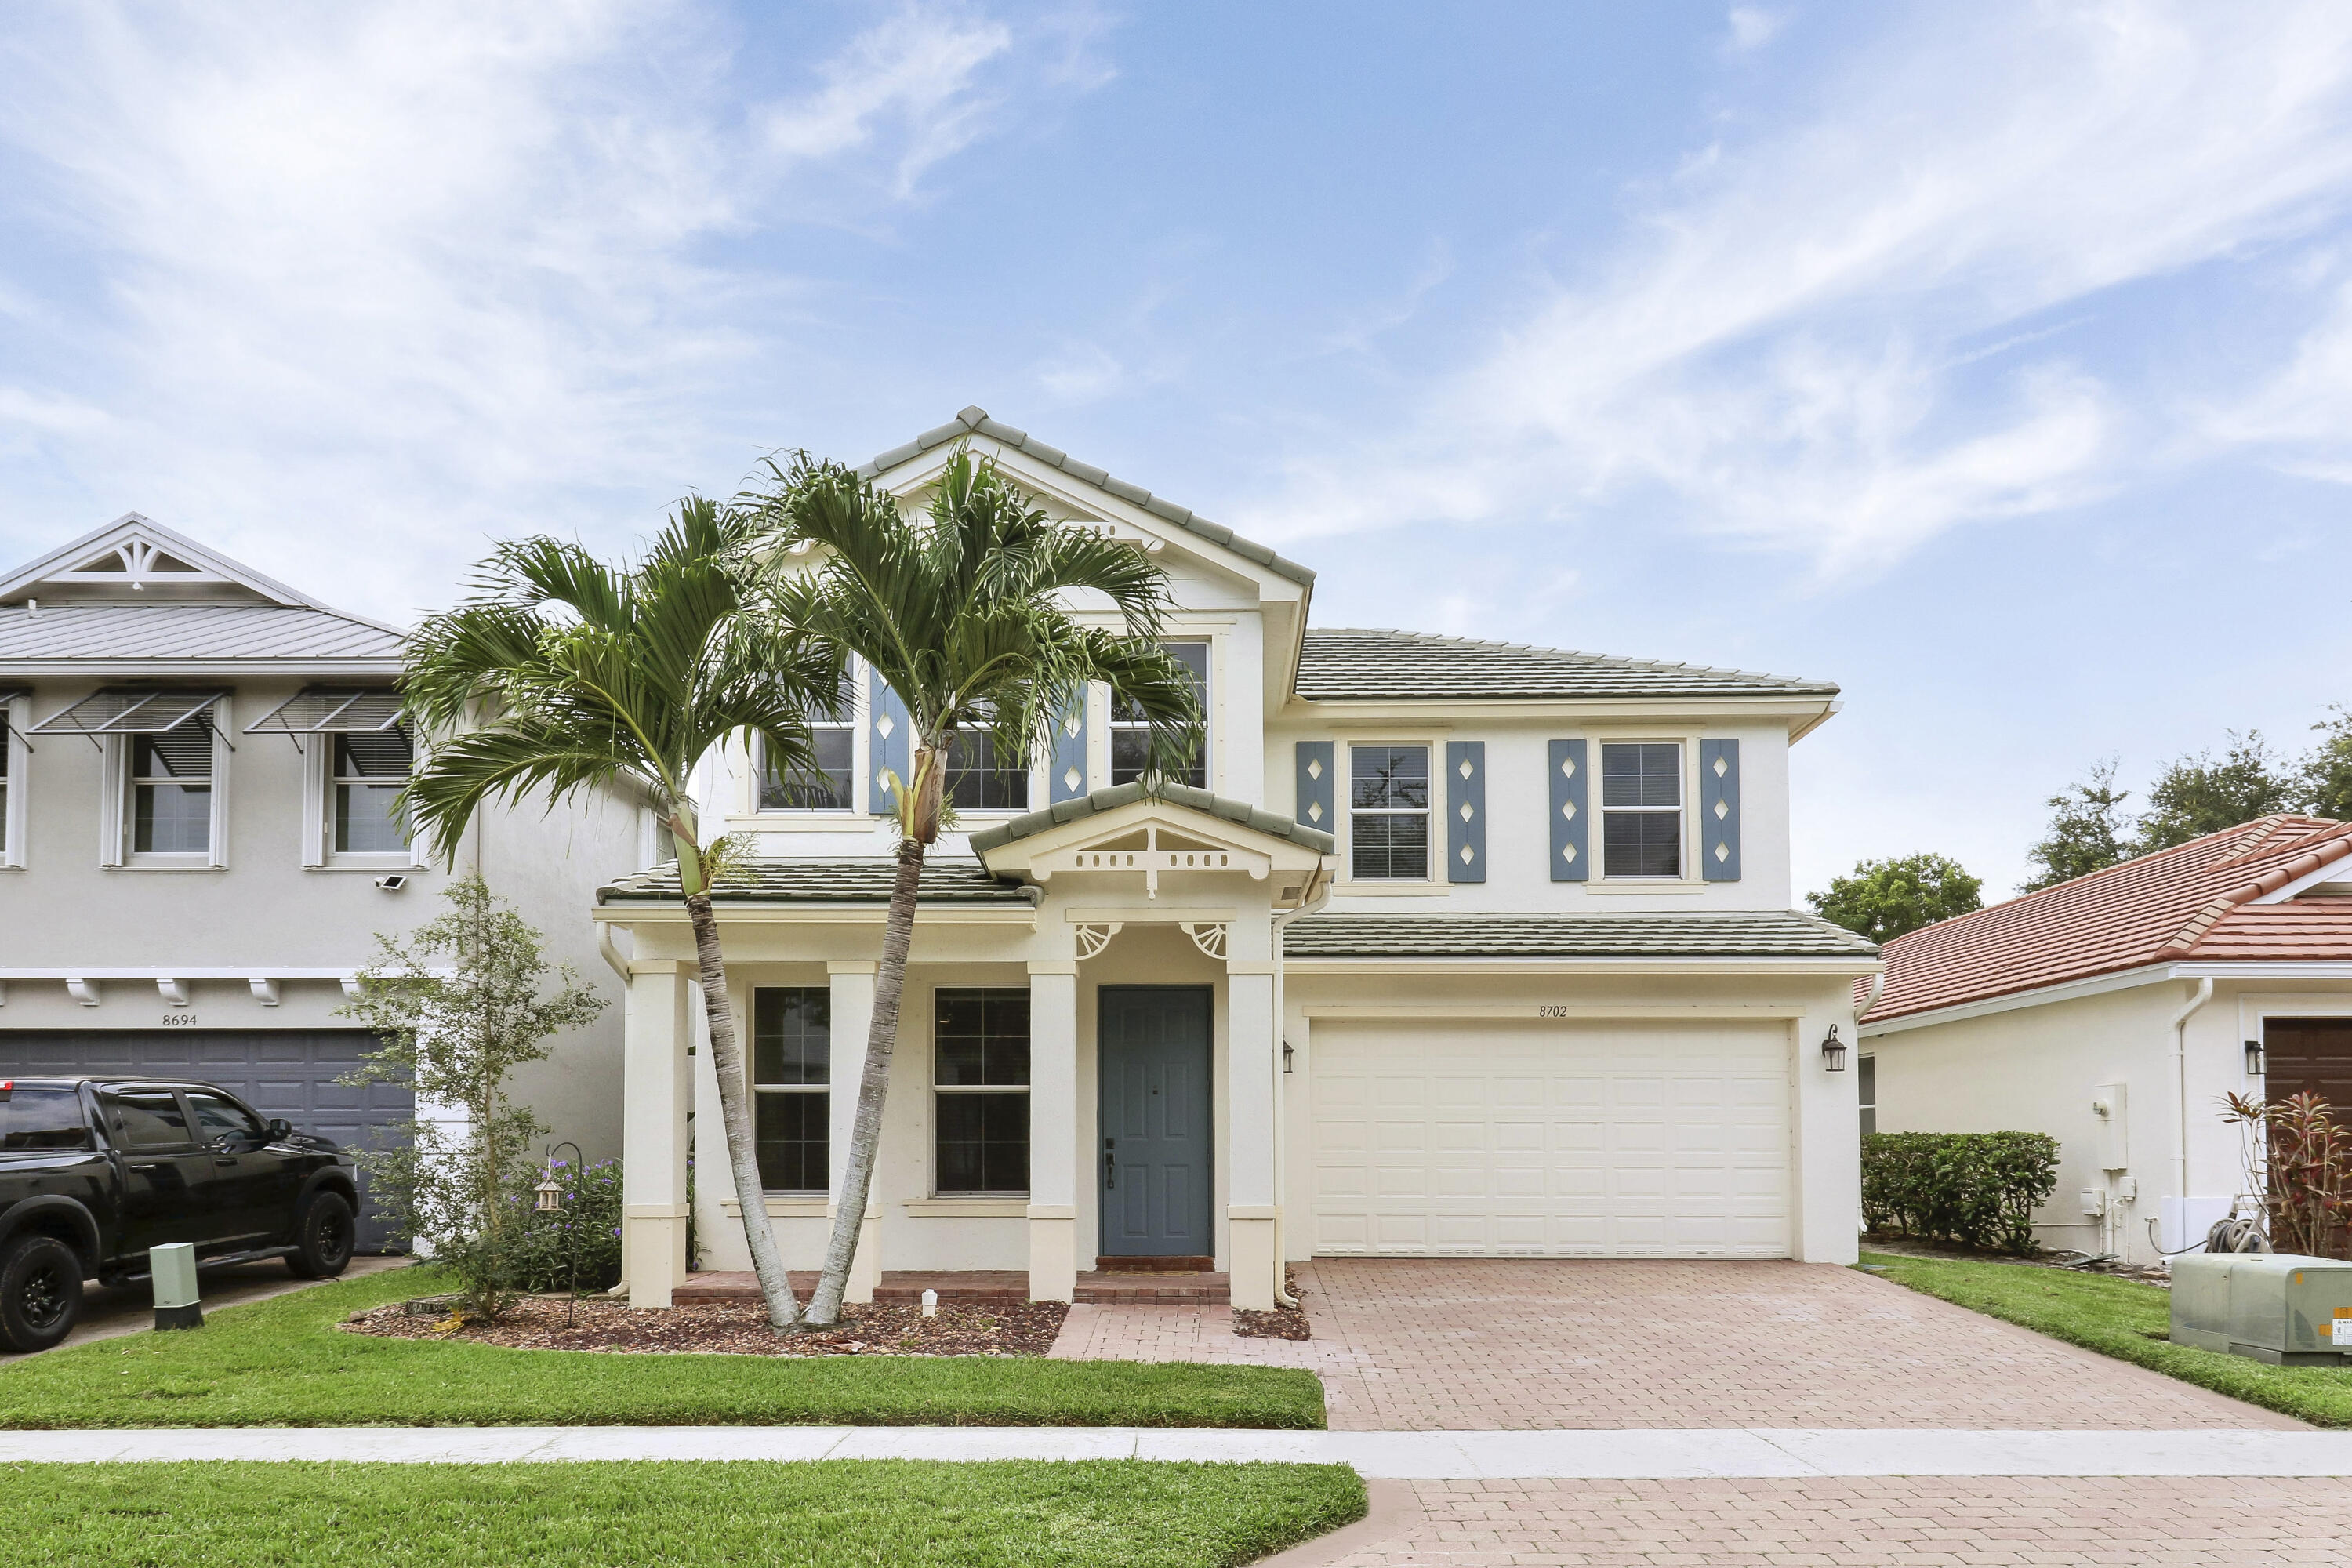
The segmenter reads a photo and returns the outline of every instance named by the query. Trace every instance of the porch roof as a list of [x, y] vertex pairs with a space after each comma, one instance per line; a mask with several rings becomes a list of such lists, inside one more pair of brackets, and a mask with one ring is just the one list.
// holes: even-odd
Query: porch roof
[[1878, 949], [1865, 939], [1816, 917], [1796, 911], [1742, 911], [1705, 913], [1489, 914], [1403, 915], [1328, 913], [1304, 917], [1286, 929], [1285, 958], [1701, 957], [1875, 958]]
[[[1183, 784], [1169, 784], [1162, 785], [1156, 798], [1293, 842], [1318, 855], [1331, 853], [1337, 842], [1332, 835], [1248, 804]], [[1073, 821], [1121, 808], [1148, 798], [1140, 783], [1104, 788], [971, 834], [971, 847], [980, 855]]]
[[[874, 856], [834, 858], [753, 858], [727, 868], [712, 889], [713, 902], [781, 904], [887, 904], [896, 878], [896, 857]], [[975, 859], [944, 854], [926, 860], [919, 889], [919, 904], [1034, 907], [1041, 890], [992, 877]], [[676, 862], [668, 862], [614, 881], [597, 890], [598, 903], [677, 901], [682, 897]]]

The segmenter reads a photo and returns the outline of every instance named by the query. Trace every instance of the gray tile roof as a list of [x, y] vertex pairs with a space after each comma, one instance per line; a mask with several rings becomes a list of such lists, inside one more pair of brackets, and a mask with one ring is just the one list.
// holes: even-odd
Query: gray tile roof
[[[714, 902], [854, 904], [887, 904], [896, 878], [896, 857], [873, 856], [850, 858], [751, 859], [727, 872], [713, 891]], [[1041, 890], [991, 877], [975, 858], [943, 854], [926, 860], [918, 897], [920, 904], [1034, 906]], [[598, 890], [598, 902], [676, 901], [681, 897], [674, 861], [614, 880]]]
[[951, 422], [921, 434], [909, 442], [882, 453], [856, 470], [861, 477], [872, 479], [885, 469], [940, 446], [980, 433], [1108, 492], [1161, 519], [1256, 563], [1293, 581], [1310, 586], [1316, 579], [1314, 572], [1191, 511], [1131, 483], [1113, 478], [1104, 470], [1080, 461], [1022, 431], [994, 420], [976, 405], [961, 410]]
[[[1139, 783], [1093, 791], [1090, 795], [1034, 812], [971, 835], [970, 842], [974, 851], [982, 854], [1068, 822], [1125, 806], [1144, 798], [1145, 792]], [[1331, 853], [1336, 842], [1332, 835], [1250, 805], [1182, 784], [1170, 784], [1162, 787], [1160, 798], [1276, 837], [1287, 838], [1318, 854]]]
[[1286, 929], [1285, 952], [1287, 958], [1689, 957], [1871, 958], [1878, 949], [1865, 939], [1815, 917], [1794, 910], [1716, 913], [1486, 914], [1402, 915], [1328, 913], [1303, 917]]
[[1294, 689], [1309, 700], [1510, 699], [1706, 696], [1834, 695], [1840, 689], [1829, 682], [1394, 630], [1308, 628]]
[[399, 660], [403, 642], [399, 633], [329, 611], [255, 605], [51, 605], [36, 611], [21, 607], [0, 608], [0, 660], [266, 660], [314, 658]]

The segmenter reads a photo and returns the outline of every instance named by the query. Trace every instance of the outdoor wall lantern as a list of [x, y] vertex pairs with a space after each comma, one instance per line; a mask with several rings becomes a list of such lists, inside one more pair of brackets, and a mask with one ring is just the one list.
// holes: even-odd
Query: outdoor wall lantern
[[1847, 1047], [1838, 1037], [1837, 1026], [1833, 1024], [1822, 1043], [1821, 1049], [1825, 1070], [1832, 1072], [1843, 1072], [1846, 1067]]
[[1282, 1045], [1282, 1072], [1287, 1076], [1294, 1071], [1294, 1048], [1286, 1038]]
[[2264, 1049], [2263, 1041], [2256, 1039], [2246, 1039], [2243, 1044], [2245, 1072], [2248, 1077], [2263, 1077], [2265, 1073]]

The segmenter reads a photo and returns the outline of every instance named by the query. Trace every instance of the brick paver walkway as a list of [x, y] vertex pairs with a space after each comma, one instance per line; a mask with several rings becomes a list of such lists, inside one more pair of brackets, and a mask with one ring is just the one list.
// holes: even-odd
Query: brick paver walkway
[[2297, 1426], [2299, 1423], [1845, 1269], [1826, 1266], [1763, 1262], [1322, 1259], [1296, 1270], [1317, 1339], [1304, 1343], [1234, 1339], [1222, 1309], [1076, 1308], [1053, 1352], [1056, 1357], [1250, 1363], [1309, 1367], [1325, 1378], [1331, 1426], [1341, 1429], [1460, 1429], [1748, 1427], [2194, 1428]]
[[1498, 1481], [1386, 1483], [1409, 1488], [1420, 1512], [1338, 1552], [1317, 1557], [1309, 1548], [1284, 1560], [1348, 1568], [1653, 1568], [1683, 1563], [1715, 1568], [1792, 1568], [1799, 1563], [1855, 1568], [2090, 1564], [2229, 1565], [2343, 1563], [2352, 1557], [2352, 1482], [2335, 1479], [1916, 1479], [1638, 1481]]

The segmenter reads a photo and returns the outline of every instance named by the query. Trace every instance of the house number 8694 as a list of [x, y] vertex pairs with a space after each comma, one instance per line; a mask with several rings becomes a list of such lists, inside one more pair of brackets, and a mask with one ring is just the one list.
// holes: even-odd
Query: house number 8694
[[162, 1023], [163, 1026], [194, 1026], [197, 1023], [197, 1017], [192, 1014], [166, 1014], [162, 1016]]

